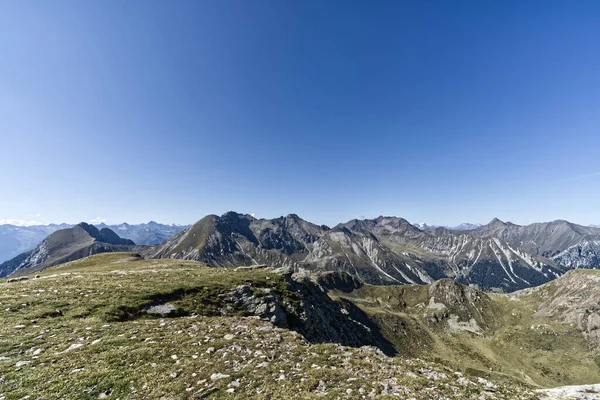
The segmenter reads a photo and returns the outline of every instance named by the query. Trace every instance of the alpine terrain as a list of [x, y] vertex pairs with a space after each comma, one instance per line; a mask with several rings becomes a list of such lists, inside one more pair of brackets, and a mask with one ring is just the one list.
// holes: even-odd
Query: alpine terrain
[[[0, 263], [13, 258], [22, 253], [31, 250], [50, 234], [58, 230], [73, 227], [73, 224], [61, 224], [40, 225], [28, 226], [19, 226], [7, 224], [0, 225]], [[130, 239], [137, 244], [144, 245], [152, 245], [160, 243], [180, 232], [188, 227], [187, 225], [168, 225], [151, 221], [147, 223], [137, 224], [124, 223], [117, 225], [107, 225], [103, 223], [95, 225], [98, 229], [107, 228], [119, 234], [120, 238]]]
[[369, 285], [342, 271], [309, 273], [270, 267], [215, 268], [196, 261], [169, 259], [145, 260], [135, 253], [102, 253], [42, 270], [38, 275], [0, 281], [0, 315], [4, 323], [0, 327], [0, 397], [10, 400], [31, 397], [51, 399], [80, 398], [204, 398], [311, 399], [315, 398], [356, 399], [560, 399], [561, 393], [581, 392], [581, 397], [592, 395], [600, 376], [598, 337], [600, 271], [574, 270], [547, 284], [509, 294], [488, 294], [445, 278], [426, 285]]
[[51, 266], [85, 257], [97, 253], [121, 251], [127, 251], [135, 248], [135, 243], [128, 239], [122, 239], [114, 232], [107, 228], [99, 229], [92, 225], [85, 223], [81, 223], [71, 228], [61, 229], [51, 234], [35, 248], [1, 264], [0, 265], [0, 276], [28, 274]]
[[522, 226], [494, 219], [489, 224], [466, 230], [457, 230], [439, 227], [422, 230], [402, 218], [392, 217], [349, 221], [331, 228], [306, 221], [294, 214], [270, 220], [231, 212], [220, 216], [210, 215], [163, 243], [146, 249], [142, 253], [149, 258], [175, 258], [201, 261], [213, 266], [228, 267], [263, 264], [270, 266], [284, 266], [300, 270], [321, 271], [334, 270], [345, 271], [370, 284], [430, 283], [435, 280], [448, 277], [483, 290], [509, 292], [542, 284], [558, 277], [572, 269], [600, 267], [600, 229], [573, 224], [563, 220]]
[[8, 224], [4, 224], [0, 226], [0, 263], [10, 259], [24, 252], [32, 249], [50, 234], [58, 230], [63, 229], [70, 228], [72, 225], [64, 224], [36, 225], [37, 226], [19, 226]]

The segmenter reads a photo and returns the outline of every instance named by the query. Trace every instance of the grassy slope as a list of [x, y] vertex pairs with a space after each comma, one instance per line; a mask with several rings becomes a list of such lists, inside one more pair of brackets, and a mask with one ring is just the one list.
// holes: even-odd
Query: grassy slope
[[[322, 394], [325, 398], [356, 398], [360, 392], [387, 399], [386, 391], [394, 390], [406, 398], [478, 398], [491, 384], [468, 377], [460, 377], [442, 365], [417, 359], [388, 358], [371, 348], [352, 349], [332, 344], [311, 345], [295, 332], [275, 328], [270, 324], [252, 317], [219, 316], [215, 295], [247, 282], [257, 286], [270, 287], [284, 296], [290, 296], [281, 276], [264, 270], [238, 271], [209, 268], [199, 263], [176, 260], [142, 260], [128, 253], [107, 253], [76, 261], [44, 271], [41, 278], [15, 283], [0, 283], [0, 398], [12, 399], [33, 398], [62, 399], [132, 398], [159, 399], [211, 398], [310, 399]], [[179, 317], [163, 319], [140, 312], [144, 306], [169, 299], [178, 309]], [[493, 398], [518, 399], [534, 398], [524, 387], [507, 381], [494, 388]], [[230, 376], [220, 379], [210, 380], [215, 372]]]
[[449, 333], [443, 324], [429, 322], [423, 317], [433, 311], [426, 308], [429, 301], [426, 287], [413, 285], [390, 287], [366, 286], [350, 294], [338, 293], [338, 296], [352, 300], [379, 323], [385, 336], [407, 355], [424, 357], [446, 364], [463, 371], [484, 376], [509, 376], [535, 386], [549, 387], [600, 382], [600, 359], [598, 350], [590, 349], [588, 343], [576, 327], [555, 321], [549, 317], [533, 317], [542, 299], [542, 291], [533, 291], [525, 296], [489, 295], [492, 300], [482, 311], [489, 325], [484, 335], [465, 333]]

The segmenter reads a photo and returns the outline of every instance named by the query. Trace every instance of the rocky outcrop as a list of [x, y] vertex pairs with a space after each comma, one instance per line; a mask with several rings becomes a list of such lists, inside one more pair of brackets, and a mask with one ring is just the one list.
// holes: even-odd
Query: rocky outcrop
[[[293, 274], [289, 272], [283, 274], [288, 289], [287, 296], [283, 296], [270, 289], [253, 287], [249, 285], [242, 285], [229, 292], [218, 296], [224, 301], [225, 305], [222, 309], [222, 315], [231, 315], [241, 310], [245, 314], [253, 315], [270, 322], [279, 327], [295, 330], [311, 343], [337, 343], [343, 345], [357, 347], [368, 345], [376, 346], [391, 355], [395, 352], [393, 346], [379, 333], [378, 329], [361, 310], [349, 303], [333, 301], [327, 294], [327, 289], [315, 282], [310, 275], [299, 273]], [[341, 281], [352, 281], [351, 277]]]
[[428, 295], [437, 302], [442, 303], [447, 307], [451, 308], [469, 306], [473, 306], [483, 301], [487, 296], [479, 291], [468, 286], [462, 285], [451, 279], [441, 279], [428, 286]]
[[485, 330], [493, 325], [493, 316], [491, 312], [493, 309], [493, 304], [487, 295], [473, 288], [461, 284], [449, 279], [442, 279], [428, 286], [428, 291], [429, 301], [425, 315], [426, 320], [432, 324], [444, 322], [447, 330], [454, 331], [468, 331], [477, 334], [482, 334]]
[[288, 328], [289, 326], [286, 314], [282, 307], [283, 301], [273, 290], [266, 288], [259, 288], [255, 289], [248, 285], [240, 285], [230, 292], [219, 296], [226, 304], [222, 311], [224, 315], [231, 314], [237, 310], [241, 309], [252, 315], [257, 316], [264, 320], [268, 321], [281, 328]]

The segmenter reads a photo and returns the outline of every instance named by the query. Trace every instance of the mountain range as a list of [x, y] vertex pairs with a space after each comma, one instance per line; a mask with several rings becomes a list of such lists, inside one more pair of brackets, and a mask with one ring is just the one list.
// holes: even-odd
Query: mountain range
[[[452, 229], [441, 227], [429, 227], [421, 229], [402, 218], [382, 216], [374, 219], [355, 219], [331, 228], [327, 226], [314, 224], [293, 214], [273, 219], [257, 219], [250, 215], [229, 212], [221, 216], [209, 215], [159, 244], [135, 247], [135, 251], [149, 259], [171, 258], [201, 261], [214, 267], [233, 267], [259, 265], [314, 271], [345, 271], [368, 284], [426, 284], [442, 278], [452, 278], [459, 282], [486, 291], [510, 292], [542, 284], [558, 277], [572, 269], [587, 268], [600, 268], [600, 229], [582, 226], [561, 220], [522, 226], [496, 219], [487, 224], [468, 229]], [[31, 253], [26, 253], [0, 266], [4, 276], [12, 273], [11, 268], [31, 271], [45, 268], [49, 265], [47, 261], [40, 262], [30, 254], [44, 254], [49, 247], [42, 244]], [[115, 230], [129, 234], [134, 231], [130, 225], [122, 224]], [[48, 256], [53, 260], [64, 259], [65, 253]], [[128, 251], [134, 251], [132, 243], [125, 245]], [[84, 254], [78, 250], [69, 259]], [[29, 260], [25, 270], [22, 260]], [[68, 248], [79, 249], [77, 244]]]
[[[0, 263], [12, 258], [35, 247], [50, 234], [59, 230], [73, 227], [73, 224], [58, 224], [27, 226], [19, 226], [7, 224], [0, 225]], [[170, 225], [162, 224], [151, 221], [147, 223], [137, 224], [131, 224], [123, 223], [119, 225], [107, 225], [103, 223], [97, 225], [98, 229], [107, 228], [119, 233], [119, 236], [131, 240], [137, 244], [146, 245], [152, 245], [160, 243], [187, 228], [190, 225]]]
[[560, 220], [523, 226], [494, 219], [488, 224], [468, 230], [455, 230], [441, 227], [422, 230], [402, 218], [381, 216], [375, 219], [352, 220], [332, 228], [307, 222], [294, 214], [270, 220], [230, 212], [221, 216], [209, 215], [162, 244], [146, 248], [142, 253], [149, 258], [177, 258], [201, 261], [213, 266], [232, 267], [243, 265], [262, 264], [317, 271], [338, 270], [345, 271], [370, 284], [427, 283], [447, 277], [483, 290], [508, 292], [542, 284], [556, 278], [571, 269], [600, 267], [600, 229], [583, 226]]
[[103, 223], [96, 225], [99, 229], [108, 228], [117, 233], [120, 237], [132, 240], [134, 242], [139, 245], [153, 245], [161, 243], [173, 236], [179, 233], [191, 225], [179, 225], [173, 224], [171, 225], [161, 224], [154, 221], [147, 222], [149, 223], [133, 224], [124, 223], [117, 225], [107, 225]]

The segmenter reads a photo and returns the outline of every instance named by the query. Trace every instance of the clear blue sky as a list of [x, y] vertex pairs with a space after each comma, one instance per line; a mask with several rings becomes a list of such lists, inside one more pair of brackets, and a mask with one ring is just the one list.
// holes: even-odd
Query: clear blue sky
[[411, 221], [450, 225], [465, 222], [487, 222], [495, 217], [521, 224], [563, 218], [584, 224], [600, 224], [600, 1], [286, 1], [282, 0], [230, 1], [4, 1], [0, 2], [0, 218], [44, 222], [73, 222], [106, 219], [108, 223], [149, 221], [190, 223], [207, 214], [234, 210], [269, 218], [294, 212], [314, 222], [333, 224], [361, 216], [398, 215]]

